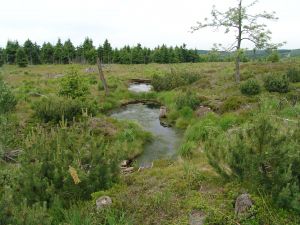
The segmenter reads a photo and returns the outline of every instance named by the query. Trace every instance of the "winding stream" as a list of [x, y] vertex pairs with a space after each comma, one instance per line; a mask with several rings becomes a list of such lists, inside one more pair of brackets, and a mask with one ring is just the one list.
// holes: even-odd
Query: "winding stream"
[[[140, 124], [144, 130], [151, 132], [153, 136], [153, 141], [145, 145], [143, 153], [136, 159], [139, 166], [149, 166], [154, 160], [170, 158], [174, 157], [179, 146], [182, 138], [182, 132], [174, 128], [170, 127], [165, 127], [160, 124], [159, 115], [159, 108], [144, 104], [139, 103], [137, 104], [130, 104], [123, 108], [115, 112], [111, 116], [114, 118], [122, 120], [132, 120]], [[141, 90], [145, 87], [140, 87]]]

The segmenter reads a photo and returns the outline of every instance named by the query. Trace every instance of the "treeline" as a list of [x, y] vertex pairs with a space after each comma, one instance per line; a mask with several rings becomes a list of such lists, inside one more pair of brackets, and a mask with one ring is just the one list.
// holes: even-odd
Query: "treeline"
[[82, 44], [76, 47], [69, 39], [64, 42], [62, 42], [60, 38], [55, 45], [48, 42], [40, 46], [28, 39], [22, 46], [16, 41], [8, 41], [5, 48], [0, 49], [0, 65], [6, 64], [18, 64], [21, 66], [25, 66], [29, 64], [35, 65], [40, 64], [59, 64], [84, 63], [95, 64], [98, 56], [103, 63], [130, 64], [164, 63], [173, 63], [196, 62], [202, 61], [201, 60], [200, 56], [196, 50], [187, 49], [185, 44], [174, 47], [169, 47], [166, 45], [159, 46], [153, 49], [142, 47], [140, 43], [135, 46], [125, 46], [119, 49], [112, 47], [108, 40], [107, 40], [101, 45], [97, 47], [93, 44], [93, 40], [87, 37]]

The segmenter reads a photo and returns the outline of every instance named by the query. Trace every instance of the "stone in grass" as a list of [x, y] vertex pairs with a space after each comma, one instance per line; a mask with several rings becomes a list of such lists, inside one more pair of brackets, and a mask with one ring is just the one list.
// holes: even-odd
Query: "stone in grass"
[[235, 206], [235, 215], [238, 217], [248, 216], [250, 208], [253, 206], [253, 203], [251, 199], [249, 194], [245, 193], [243, 194], [242, 194], [236, 199]]
[[203, 211], [195, 210], [193, 210], [190, 215], [189, 220], [189, 225], [203, 225], [205, 223], [206, 215]]
[[167, 116], [167, 108], [164, 106], [162, 106], [160, 107], [159, 118], [166, 118]]
[[108, 196], [101, 196], [103, 197], [99, 197], [96, 201], [96, 209], [99, 210], [100, 210], [109, 206], [112, 204], [112, 201], [110, 197]]

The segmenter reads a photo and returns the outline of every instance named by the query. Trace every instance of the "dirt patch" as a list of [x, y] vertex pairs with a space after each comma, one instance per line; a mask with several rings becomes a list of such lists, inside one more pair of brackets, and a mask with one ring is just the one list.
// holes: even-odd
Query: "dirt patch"
[[105, 136], [112, 136], [116, 135], [117, 131], [117, 128], [111, 123], [103, 119], [94, 117], [89, 120], [89, 126], [92, 130], [94, 133], [99, 134], [103, 134]]

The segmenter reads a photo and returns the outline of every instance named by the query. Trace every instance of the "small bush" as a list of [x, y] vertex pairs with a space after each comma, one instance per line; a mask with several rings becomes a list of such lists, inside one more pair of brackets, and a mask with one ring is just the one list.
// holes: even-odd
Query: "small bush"
[[288, 70], [287, 75], [287, 76], [290, 81], [290, 82], [297, 83], [295, 82], [300, 82], [300, 70], [294, 69], [296, 68], [292, 68]]
[[270, 92], [272, 92], [287, 93], [289, 90], [289, 81], [287, 77], [288, 76], [283, 75], [282, 77], [275, 76], [273, 75], [268, 75], [264, 81], [264, 85], [266, 89]]
[[89, 90], [88, 85], [86, 79], [85, 79], [78, 74], [78, 71], [77, 71], [73, 69], [73, 70], [66, 75], [66, 76], [61, 79], [60, 86], [59, 94], [63, 96], [65, 96], [73, 98], [84, 97], [88, 94], [89, 94]]
[[199, 106], [200, 102], [200, 98], [198, 98], [198, 96], [194, 93], [189, 91], [184, 94], [180, 94], [175, 100], [175, 102], [177, 109], [181, 109], [185, 107], [189, 107], [193, 109], [195, 109]]
[[257, 80], [253, 79], [250, 79], [245, 82], [241, 84], [240, 89], [241, 93], [245, 95], [255, 95], [260, 93], [261, 89], [259, 83], [258, 84]]
[[10, 88], [1, 80], [0, 81], [0, 114], [9, 112], [15, 109], [15, 107], [17, 103], [17, 101]]
[[97, 106], [96, 102], [82, 101], [78, 99], [74, 99], [62, 97], [52, 97], [50, 98], [44, 98], [34, 104], [33, 107], [36, 117], [37, 117], [44, 122], [49, 122], [51, 121], [56, 123], [62, 120], [62, 117], [68, 121], [72, 121], [74, 117], [82, 116], [83, 110], [87, 110], [88, 114], [96, 115], [97, 111]]

